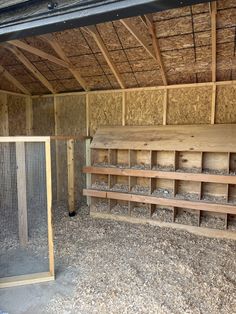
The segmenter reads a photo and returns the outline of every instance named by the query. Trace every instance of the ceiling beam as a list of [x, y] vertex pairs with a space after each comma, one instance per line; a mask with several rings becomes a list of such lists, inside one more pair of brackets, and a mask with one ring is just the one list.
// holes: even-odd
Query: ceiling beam
[[79, 72], [74, 66], [66, 55], [65, 53], [56, 39], [52, 34], [46, 34], [48, 35], [44, 35], [40, 36], [41, 39], [46, 40], [62, 60], [68, 64], [67, 68], [69, 70], [76, 80], [85, 91], [89, 91], [87, 84]]
[[216, 24], [217, 6], [216, 1], [212, 2], [211, 2], [210, 6], [211, 12], [211, 32], [212, 50], [212, 82], [216, 82], [216, 72], [217, 68], [216, 61]]
[[29, 95], [31, 94], [27, 88], [26, 88], [14, 77], [1, 65], [0, 66], [0, 75], [2, 75], [10, 82], [16, 87], [20, 90], [25, 94]]
[[28, 52], [38, 56], [42, 58], [50, 61], [60, 66], [67, 68], [70, 66], [69, 63], [43, 51], [30, 45], [19, 40], [13, 40], [8, 42], [8, 44], [9, 44], [24, 50]]
[[107, 49], [98, 31], [97, 30], [96, 26], [87, 26], [85, 29], [91, 34], [97, 44], [105, 59], [110, 68], [117, 80], [119, 84], [122, 89], [126, 88], [125, 84], [122, 77], [121, 76]]
[[5, 47], [13, 53], [21, 63], [23, 63], [28, 70], [44, 85], [47, 89], [53, 93], [57, 93], [56, 92], [53, 87], [50, 83], [38, 70], [24, 55], [19, 49], [10, 45], [8, 46], [3, 46]]
[[160, 49], [159, 43], [157, 37], [155, 25], [154, 23], [152, 14], [145, 15], [145, 17], [147, 22], [147, 26], [150, 34], [152, 38], [152, 42], [156, 58], [160, 67], [161, 74], [163, 82], [164, 85], [168, 85], [167, 77]]

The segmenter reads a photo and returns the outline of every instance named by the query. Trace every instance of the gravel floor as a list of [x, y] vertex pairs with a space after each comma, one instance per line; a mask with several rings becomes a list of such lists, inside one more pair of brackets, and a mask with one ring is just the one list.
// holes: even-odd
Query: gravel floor
[[55, 229], [55, 259], [57, 274], [57, 280], [53, 283], [10, 289], [0, 291], [0, 310], [13, 314], [39, 314], [43, 313], [56, 314], [87, 314], [100, 313], [105, 314], [136, 313], [175, 314], [179, 313], [230, 314], [236, 313], [236, 242], [228, 240], [211, 239], [190, 234], [183, 231], [156, 227], [148, 225], [134, 225], [120, 222], [100, 220], [94, 220], [87, 216], [87, 207], [82, 208], [82, 214], [70, 218], [63, 207], [57, 207], [55, 211], [54, 221]]

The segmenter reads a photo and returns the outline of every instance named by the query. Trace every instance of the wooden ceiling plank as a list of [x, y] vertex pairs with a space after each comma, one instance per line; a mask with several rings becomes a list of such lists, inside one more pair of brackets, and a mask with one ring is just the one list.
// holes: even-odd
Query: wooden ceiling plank
[[119, 84], [122, 89], [126, 88], [125, 84], [117, 68], [110, 55], [108, 50], [105, 45], [102, 38], [97, 30], [96, 26], [87, 26], [85, 29], [91, 34], [99, 48], [103, 55], [106, 61], [117, 80]]
[[212, 2], [211, 3], [211, 31], [212, 49], [212, 82], [216, 82], [216, 72], [217, 68], [216, 61], [216, 24], [217, 6], [216, 1]]
[[69, 63], [64, 60], [58, 58], [41, 50], [30, 45], [19, 40], [12, 40], [7, 43], [16, 47], [24, 50], [28, 52], [38, 56], [42, 58], [52, 62], [66, 68], [70, 67]]
[[164, 85], [168, 85], [168, 82], [164, 64], [163, 62], [159, 44], [157, 37], [155, 25], [153, 20], [153, 16], [150, 14], [145, 16], [147, 22], [147, 26], [152, 39], [152, 42], [156, 58], [160, 67], [161, 74]]
[[9, 45], [10, 46], [4, 46], [13, 53], [21, 63], [23, 63], [28, 70], [43, 84], [46, 88], [54, 94], [56, 92], [53, 87], [50, 83], [38, 70], [24, 55], [19, 49], [13, 46]]
[[89, 86], [88, 88], [87, 84], [79, 72], [73, 65], [61, 47], [59, 43], [56, 39], [52, 34], [46, 34], [48, 35], [44, 35], [40, 36], [41, 39], [46, 40], [58, 55], [58, 56], [68, 64], [68, 69], [74, 77], [76, 80], [82, 87], [85, 91], [89, 91]]
[[25, 94], [29, 95], [31, 94], [27, 88], [26, 88], [13, 76], [1, 65], [0, 66], [0, 74], [2, 75], [10, 82], [16, 87], [20, 90]]

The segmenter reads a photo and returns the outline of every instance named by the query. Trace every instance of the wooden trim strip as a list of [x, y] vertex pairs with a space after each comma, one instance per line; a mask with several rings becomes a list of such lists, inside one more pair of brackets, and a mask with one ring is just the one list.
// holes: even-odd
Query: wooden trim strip
[[4, 142], [47, 142], [45, 141], [50, 140], [50, 137], [31, 136], [21, 136], [17, 137], [13, 136], [4, 137], [0, 136], [0, 143], [2, 142], [6, 143]]
[[216, 21], [217, 9], [217, 5], [216, 1], [214, 1], [210, 3], [211, 9], [211, 32], [212, 50], [212, 81], [215, 82], [216, 82], [216, 69], [217, 71], [216, 61], [217, 57], [216, 52], [216, 36], [217, 38], [216, 29]]
[[0, 288], [6, 288], [24, 285], [28, 284], [32, 284], [46, 282], [51, 281], [55, 279], [54, 275], [50, 274], [50, 272], [41, 272], [43, 273], [38, 273], [27, 275], [14, 276], [10, 277], [1, 278], [0, 281]]
[[5, 94], [18, 96], [23, 97], [28, 97], [29, 95], [32, 96], [29, 94], [20, 93], [4, 90], [0, 89], [0, 93], [4, 93]]
[[46, 170], [46, 179], [47, 199], [47, 213], [48, 233], [48, 240], [49, 260], [49, 271], [51, 276], [54, 276], [54, 251], [53, 238], [52, 217], [52, 185], [51, 164], [51, 152], [50, 139], [47, 139], [45, 143], [45, 150]]
[[33, 95], [32, 98], [41, 98], [57, 96], [83, 95], [89, 94], [96, 94], [117, 93], [122, 93], [122, 91], [129, 92], [140, 91], [144, 90], [145, 91], [150, 91], [170, 89], [192, 88], [209, 87], [211, 87], [215, 85], [220, 86], [235, 86], [236, 84], [236, 80], [231, 80], [233, 81], [218, 81], [214, 83], [214, 82], [195, 83], [185, 84], [179, 84], [163, 86], [142, 87], [128, 88], [121, 89], [107, 90], [102, 90], [83, 92], [73, 92], [55, 93], [54, 95], [50, 94], [38, 95]]
[[175, 172], [169, 172], [154, 170], [148, 170], [130, 169], [107, 167], [98, 167], [88, 166], [83, 168], [83, 173], [98, 174], [116, 175], [123, 176], [132, 176], [136, 177], [155, 178], [167, 179], [178, 180], [190, 181], [205, 182], [219, 183], [236, 184], [236, 176], [232, 175], [220, 175], [201, 173], [197, 173]]
[[68, 136], [58, 135], [56, 136], [50, 136], [50, 139], [53, 140], [63, 140], [61, 141], [65, 140], [63, 141], [72, 140], [81, 140], [92, 139], [92, 137], [88, 136], [81, 136], [83, 135], [79, 136], [81, 135], [75, 136]]
[[170, 228], [175, 229], [184, 230], [193, 234], [200, 236], [210, 237], [215, 238], [231, 239], [236, 240], [236, 233], [231, 231], [220, 230], [207, 228], [203, 227], [193, 226], [176, 223], [158, 221], [153, 219], [144, 218], [140, 218], [127, 216], [111, 214], [111, 213], [96, 212], [90, 211], [90, 216], [93, 218], [104, 219], [108, 219], [118, 221], [131, 223], [136, 224], [148, 224], [153, 226], [157, 226], [163, 228]]
[[234, 205], [211, 203], [200, 201], [192, 201], [184, 200], [169, 198], [163, 198], [152, 196], [134, 194], [118, 192], [101, 191], [97, 190], [87, 189], [83, 189], [83, 195], [87, 196], [103, 198], [119, 200], [135, 202], [151, 204], [154, 204], [162, 206], [169, 206], [189, 209], [200, 210], [215, 212], [221, 213], [236, 214], [236, 206]]

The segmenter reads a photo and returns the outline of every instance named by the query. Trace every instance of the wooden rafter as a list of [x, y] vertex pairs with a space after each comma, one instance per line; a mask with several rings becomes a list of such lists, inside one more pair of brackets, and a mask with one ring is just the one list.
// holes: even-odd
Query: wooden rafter
[[55, 91], [53, 87], [50, 83], [38, 70], [25, 56], [19, 49], [10, 45], [8, 46], [4, 46], [9, 50], [16, 56], [19, 61], [23, 63], [28, 70], [42, 83], [45, 87], [53, 93], [55, 93]]
[[146, 20], [148, 29], [152, 38], [152, 42], [156, 58], [160, 67], [161, 74], [164, 85], [168, 85], [167, 78], [164, 65], [162, 58], [160, 49], [157, 37], [155, 25], [153, 21], [153, 17], [150, 13], [149, 15], [145, 15]]
[[107, 49], [98, 31], [97, 30], [96, 26], [87, 26], [85, 29], [91, 34], [97, 44], [103, 55], [110, 68], [117, 80], [121, 88], [126, 88], [123, 79], [120, 74]]
[[216, 24], [217, 6], [216, 1], [212, 2], [211, 3], [211, 31], [212, 49], [212, 81], [215, 82], [216, 82]]
[[44, 59], [48, 60], [61, 66], [67, 68], [70, 66], [68, 62], [67, 62], [43, 51], [30, 45], [19, 40], [12, 40], [7, 43], [16, 47], [24, 50], [40, 57]]
[[167, 81], [163, 63], [161, 57], [160, 49], [159, 46], [158, 41], [156, 37], [156, 33], [153, 21], [152, 20], [150, 16], [146, 18], [147, 26], [152, 36], [152, 39], [154, 51], [153, 50], [147, 42], [145, 38], [143, 36], [130, 21], [126, 20], [120, 20], [121, 22], [137, 40], [143, 47], [148, 53], [158, 64], [161, 70], [162, 80], [163, 78], [164, 85], [167, 85]]
[[0, 66], [0, 74], [2, 75], [10, 82], [25, 94], [31, 95], [30, 94], [30, 93], [27, 88], [26, 88], [15, 78], [1, 65]]
[[75, 68], [63, 50], [58, 42], [53, 35], [49, 34], [45, 35], [40, 36], [40, 38], [47, 41], [57, 54], [67, 65], [68, 70], [69, 70], [76, 80], [82, 87], [84, 90], [88, 91], [89, 89], [86, 82], [85, 81], [82, 77], [78, 70]]
[[136, 39], [143, 47], [148, 53], [152, 58], [156, 60], [156, 58], [155, 54], [149, 45], [146, 41], [146, 40], [142, 35], [130, 21], [121, 19], [120, 21], [127, 29]]

